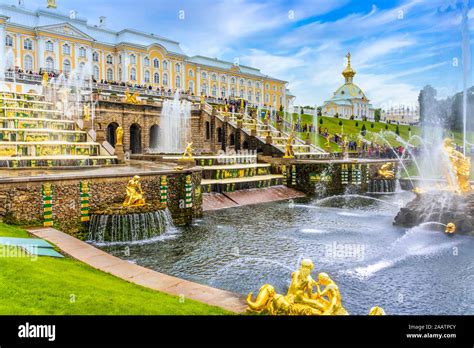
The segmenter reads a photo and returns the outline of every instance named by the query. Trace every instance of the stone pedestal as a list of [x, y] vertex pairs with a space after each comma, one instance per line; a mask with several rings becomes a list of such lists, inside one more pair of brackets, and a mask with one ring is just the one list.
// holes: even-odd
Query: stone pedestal
[[305, 140], [305, 144], [307, 145], [311, 145], [311, 137], [309, 132], [308, 132]]
[[120, 163], [123, 163], [125, 160], [125, 156], [123, 148], [123, 144], [116, 144], [115, 147], [115, 154], [117, 157]]
[[272, 137], [271, 135], [267, 135], [266, 138], [266, 144], [272, 144]]
[[195, 160], [192, 158], [179, 158], [177, 162], [178, 165], [186, 168], [190, 168], [195, 166]]

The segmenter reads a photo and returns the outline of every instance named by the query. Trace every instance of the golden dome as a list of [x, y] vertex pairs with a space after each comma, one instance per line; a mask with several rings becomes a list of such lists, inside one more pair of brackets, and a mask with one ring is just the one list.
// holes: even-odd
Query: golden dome
[[351, 57], [350, 52], [346, 55], [347, 59], [347, 65], [345, 69], [343, 70], [342, 74], [344, 77], [346, 81], [346, 83], [352, 83], [352, 80], [356, 73], [356, 72], [351, 66], [350, 59]]

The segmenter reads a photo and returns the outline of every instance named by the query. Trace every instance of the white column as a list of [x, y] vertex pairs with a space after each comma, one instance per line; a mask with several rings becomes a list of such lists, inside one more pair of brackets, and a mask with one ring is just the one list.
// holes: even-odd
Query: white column
[[17, 65], [21, 67], [22, 68], [21, 49], [22, 45], [21, 40], [22, 35], [18, 34], [17, 33], [16, 40], [16, 60], [14, 65], [16, 66]]
[[6, 62], [5, 61], [6, 56], [5, 53], [5, 39], [6, 41], [5, 25], [1, 23], [0, 28], [0, 71], [2, 74], [0, 77], [0, 80], [4, 80], [4, 76], [5, 66]]
[[40, 37], [37, 40], [38, 49], [37, 52], [37, 64], [38, 70], [46, 68], [45, 67], [45, 43], [44, 38]]
[[260, 107], [262, 107], [265, 102], [264, 84], [264, 82], [262, 79], [260, 83], [261, 84], [260, 101]]
[[106, 80], [106, 72], [105, 55], [106, 57], [105, 52], [102, 51], [101, 54], [101, 71], [100, 75], [101, 75], [100, 79], [102, 79]]
[[126, 83], [128, 80], [128, 61], [127, 52], [123, 51], [125, 52], [122, 52], [122, 81]]
[[57, 39], [53, 41], [54, 50], [55, 57], [54, 62], [54, 69], [58, 71], [61, 70], [60, 65], [59, 48], [59, 42]]
[[174, 64], [172, 60], [170, 58], [168, 66], [169, 70], [169, 87], [172, 91], [173, 90], [174, 82], [173, 76], [174, 66], [173, 66]]
[[201, 93], [201, 74], [200, 67], [197, 67], [196, 70], [196, 88], [195, 95], [199, 96]]
[[90, 76], [91, 75], [92, 75], [93, 70], [92, 55], [92, 51], [93, 51], [92, 47], [88, 47], [86, 50], [86, 59], [87, 57], [86, 71], [85, 73]]

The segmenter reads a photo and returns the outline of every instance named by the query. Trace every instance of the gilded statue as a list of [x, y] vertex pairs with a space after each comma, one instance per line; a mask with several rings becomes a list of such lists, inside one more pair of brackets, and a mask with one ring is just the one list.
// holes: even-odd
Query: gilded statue
[[132, 94], [132, 93], [129, 92], [129, 90], [128, 88], [125, 92], [125, 103], [131, 104], [135, 104], [136, 105], [141, 103], [137, 100], [137, 98], [140, 94], [140, 92], [136, 92]]
[[128, 182], [126, 190], [126, 196], [125, 200], [123, 204], [124, 207], [135, 207], [142, 206], [146, 204], [143, 195], [144, 194], [139, 181], [141, 177], [137, 176], [135, 176]]
[[189, 142], [191, 143], [188, 143], [184, 152], [181, 158], [181, 159], [185, 159], [192, 160], [193, 158], [192, 151], [193, 153], [193, 147], [192, 149], [193, 142]]
[[384, 179], [394, 179], [395, 177], [395, 175], [393, 167], [393, 163], [389, 162], [382, 165], [378, 171], [379, 178], [380, 177]]
[[84, 119], [85, 121], [89, 121], [90, 119], [90, 109], [88, 104], [84, 104], [83, 111], [84, 115]]
[[[471, 165], [470, 158], [465, 156], [460, 152], [456, 150], [454, 145], [452, 139], [448, 138], [443, 141], [443, 148], [449, 159], [452, 171], [446, 170], [446, 175], [448, 183], [449, 188], [455, 190], [460, 193], [465, 193], [471, 190], [470, 182], [469, 181]], [[453, 182], [453, 175], [456, 180], [456, 182]]]
[[47, 87], [49, 84], [49, 77], [47, 72], [44, 72], [42, 76], [42, 85], [43, 87]]
[[294, 134], [293, 130], [290, 134], [285, 147], [285, 156], [284, 154], [283, 158], [294, 158], [293, 142], [294, 140]]
[[291, 283], [286, 296], [276, 293], [275, 289], [270, 285], [266, 284], [261, 287], [254, 302], [252, 299], [252, 292], [247, 297], [248, 310], [259, 313], [267, 313], [273, 315], [346, 315], [348, 314], [342, 305], [340, 292], [337, 286], [327, 273], [320, 273], [318, 276], [318, 281], [316, 281], [310, 276], [314, 266], [310, 259], [303, 259], [299, 270], [292, 273], [291, 279]]
[[445, 233], [450, 234], [454, 234], [456, 231], [456, 225], [453, 223], [451, 222], [446, 225]]
[[51, 8], [56, 9], [57, 7], [56, 0], [47, 0], [47, 8]]
[[123, 145], [123, 128], [120, 126], [118, 126], [116, 130], [116, 141], [115, 145]]

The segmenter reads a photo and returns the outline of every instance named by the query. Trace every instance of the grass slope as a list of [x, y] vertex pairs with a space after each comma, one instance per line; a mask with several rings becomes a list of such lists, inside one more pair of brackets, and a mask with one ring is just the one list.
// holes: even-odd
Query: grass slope
[[[7, 315], [153, 315], [216, 315], [229, 314], [225, 310], [188, 299], [182, 301], [177, 297], [142, 287], [125, 281], [95, 269], [87, 265], [69, 258], [59, 259], [40, 257], [36, 259], [22, 257], [0, 257], [0, 314]], [[16, 227], [0, 224], [0, 236], [17, 237], [28, 237], [27, 232]]]

